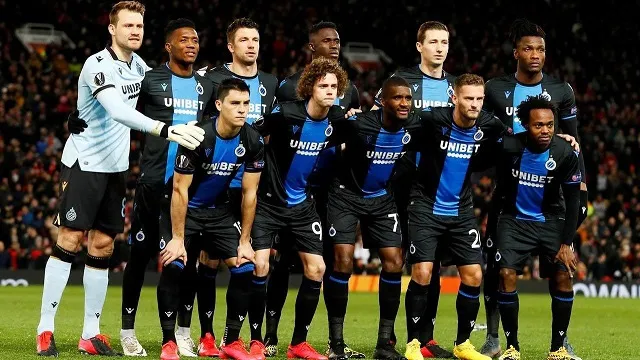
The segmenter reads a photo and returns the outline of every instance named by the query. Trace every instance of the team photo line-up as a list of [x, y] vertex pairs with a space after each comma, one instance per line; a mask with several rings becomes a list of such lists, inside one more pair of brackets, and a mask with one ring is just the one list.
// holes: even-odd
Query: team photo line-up
[[[361, 112], [358, 91], [339, 63], [340, 39], [335, 23], [321, 22], [310, 28], [308, 48], [313, 59], [304, 69], [279, 82], [274, 75], [258, 70], [259, 25], [247, 18], [234, 19], [227, 28], [227, 46], [233, 61], [220, 66], [194, 69], [200, 46], [196, 24], [185, 18], [169, 21], [164, 32], [167, 61], [152, 69], [135, 52], [143, 45], [145, 6], [135, 1], [121, 1], [112, 7], [109, 17], [110, 44], [86, 59], [79, 75], [77, 109], [68, 118], [70, 134], [62, 154], [60, 200], [55, 223], [59, 230], [57, 242], [46, 265], [40, 319], [37, 329], [37, 354], [58, 357], [54, 336], [54, 321], [74, 259], [88, 234], [87, 258], [84, 273], [84, 324], [77, 349], [89, 355], [119, 356], [99, 327], [108, 285], [108, 266], [116, 234], [124, 232], [126, 191], [131, 129], [146, 133], [130, 231], [131, 258], [124, 271], [120, 341], [125, 356], [148, 356], [135, 334], [134, 326], [146, 268], [151, 258], [159, 258], [162, 270], [156, 293], [162, 336], [161, 359], [201, 356], [256, 360], [278, 355], [278, 325], [288, 290], [290, 265], [297, 262], [304, 272], [295, 303], [294, 329], [286, 353], [288, 358], [315, 359], [365, 358], [364, 354], [347, 346], [343, 332], [356, 238], [361, 237], [365, 247], [377, 249], [381, 260], [379, 283], [379, 331], [373, 358], [420, 360], [424, 358], [492, 359], [517, 360], [521, 357], [518, 339], [519, 302], [516, 281], [530, 255], [539, 255], [543, 276], [549, 279], [552, 317], [549, 359], [579, 359], [566, 338], [573, 304], [572, 277], [577, 265], [571, 240], [586, 214], [587, 191], [577, 133], [577, 110], [571, 85], [543, 73], [546, 35], [541, 27], [524, 19], [514, 21], [510, 32], [517, 72], [489, 80], [473, 74], [455, 76], [443, 70], [451, 38], [446, 24], [427, 20], [417, 30], [416, 46], [421, 63], [398, 70], [381, 84], [373, 109]], [[451, 351], [439, 346], [433, 336], [440, 291], [440, 266], [456, 265], [461, 281], [456, 300], [457, 334]], [[473, 208], [471, 174], [491, 170], [496, 181], [485, 234], [481, 233]], [[231, 274], [226, 293], [227, 314], [224, 334], [217, 345], [212, 323], [215, 306], [217, 267], [222, 260]], [[328, 314], [328, 350], [321, 354], [306, 341], [322, 291]], [[394, 325], [401, 299], [401, 279], [405, 264], [412, 274], [405, 297], [407, 341], [404, 353], [397, 352]], [[480, 306], [481, 285], [487, 317], [487, 339], [478, 351], [469, 340]], [[191, 339], [190, 325], [196, 296], [201, 330], [198, 347]], [[250, 343], [247, 347], [239, 336], [245, 317], [250, 325]], [[498, 335], [500, 318], [507, 342], [503, 352]], [[270, 260], [277, 253], [277, 266], [270, 270]]]

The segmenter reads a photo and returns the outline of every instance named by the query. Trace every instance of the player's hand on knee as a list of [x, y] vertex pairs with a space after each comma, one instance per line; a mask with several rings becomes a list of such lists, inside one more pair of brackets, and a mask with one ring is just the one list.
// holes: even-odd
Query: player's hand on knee
[[573, 278], [573, 271], [575, 271], [577, 267], [577, 260], [573, 251], [572, 246], [562, 244], [556, 256], [556, 260], [563, 264], [566, 268], [568, 272], [570, 277]]
[[169, 126], [168, 130], [167, 139], [171, 141], [175, 142], [191, 150], [197, 148], [204, 139], [204, 135], [205, 133], [204, 129], [193, 124], [189, 123], [190, 124], [181, 124]]
[[174, 238], [168, 242], [165, 248], [160, 252], [161, 260], [164, 267], [168, 265], [175, 260], [180, 259], [185, 265], [187, 262], [187, 253], [184, 244], [184, 240]]
[[255, 263], [255, 253], [251, 246], [250, 242], [243, 242], [241, 241], [237, 249], [237, 251], [236, 266], [240, 266], [242, 263], [242, 259], [246, 259], [254, 263]]
[[570, 144], [573, 148], [575, 151], [580, 152], [580, 147], [578, 143], [574, 137], [570, 135], [566, 134], [557, 134], [559, 137], [570, 143]]
[[79, 113], [77, 109], [68, 115], [67, 126], [70, 133], [75, 134], [79, 134], [83, 132], [88, 126], [88, 125], [85, 120], [79, 118]]

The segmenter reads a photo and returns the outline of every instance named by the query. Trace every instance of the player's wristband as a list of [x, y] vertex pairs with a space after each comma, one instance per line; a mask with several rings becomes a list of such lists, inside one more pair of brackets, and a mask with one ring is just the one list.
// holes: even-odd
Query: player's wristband
[[168, 126], [167, 126], [163, 123], [159, 121], [156, 121], [156, 125], [155, 126], [149, 133], [152, 135], [164, 138], [168, 138]]

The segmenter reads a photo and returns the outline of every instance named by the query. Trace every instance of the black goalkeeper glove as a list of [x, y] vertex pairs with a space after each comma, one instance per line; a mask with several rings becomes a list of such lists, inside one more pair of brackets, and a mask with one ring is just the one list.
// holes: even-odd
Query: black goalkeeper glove
[[83, 132], [88, 126], [88, 125], [84, 120], [79, 118], [78, 116], [79, 114], [78, 110], [74, 110], [73, 112], [69, 114], [67, 124], [69, 132], [73, 134], [79, 134]]

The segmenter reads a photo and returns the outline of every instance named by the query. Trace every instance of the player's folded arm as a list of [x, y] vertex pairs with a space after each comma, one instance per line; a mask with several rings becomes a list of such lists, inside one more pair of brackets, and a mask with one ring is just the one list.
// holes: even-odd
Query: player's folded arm
[[578, 162], [577, 155], [571, 154], [569, 156], [569, 160], [563, 175], [563, 181], [561, 186], [565, 203], [565, 221], [562, 240], [564, 244], [568, 245], [572, 244], [573, 239], [578, 221], [580, 208], [580, 184], [582, 180], [582, 177]]

